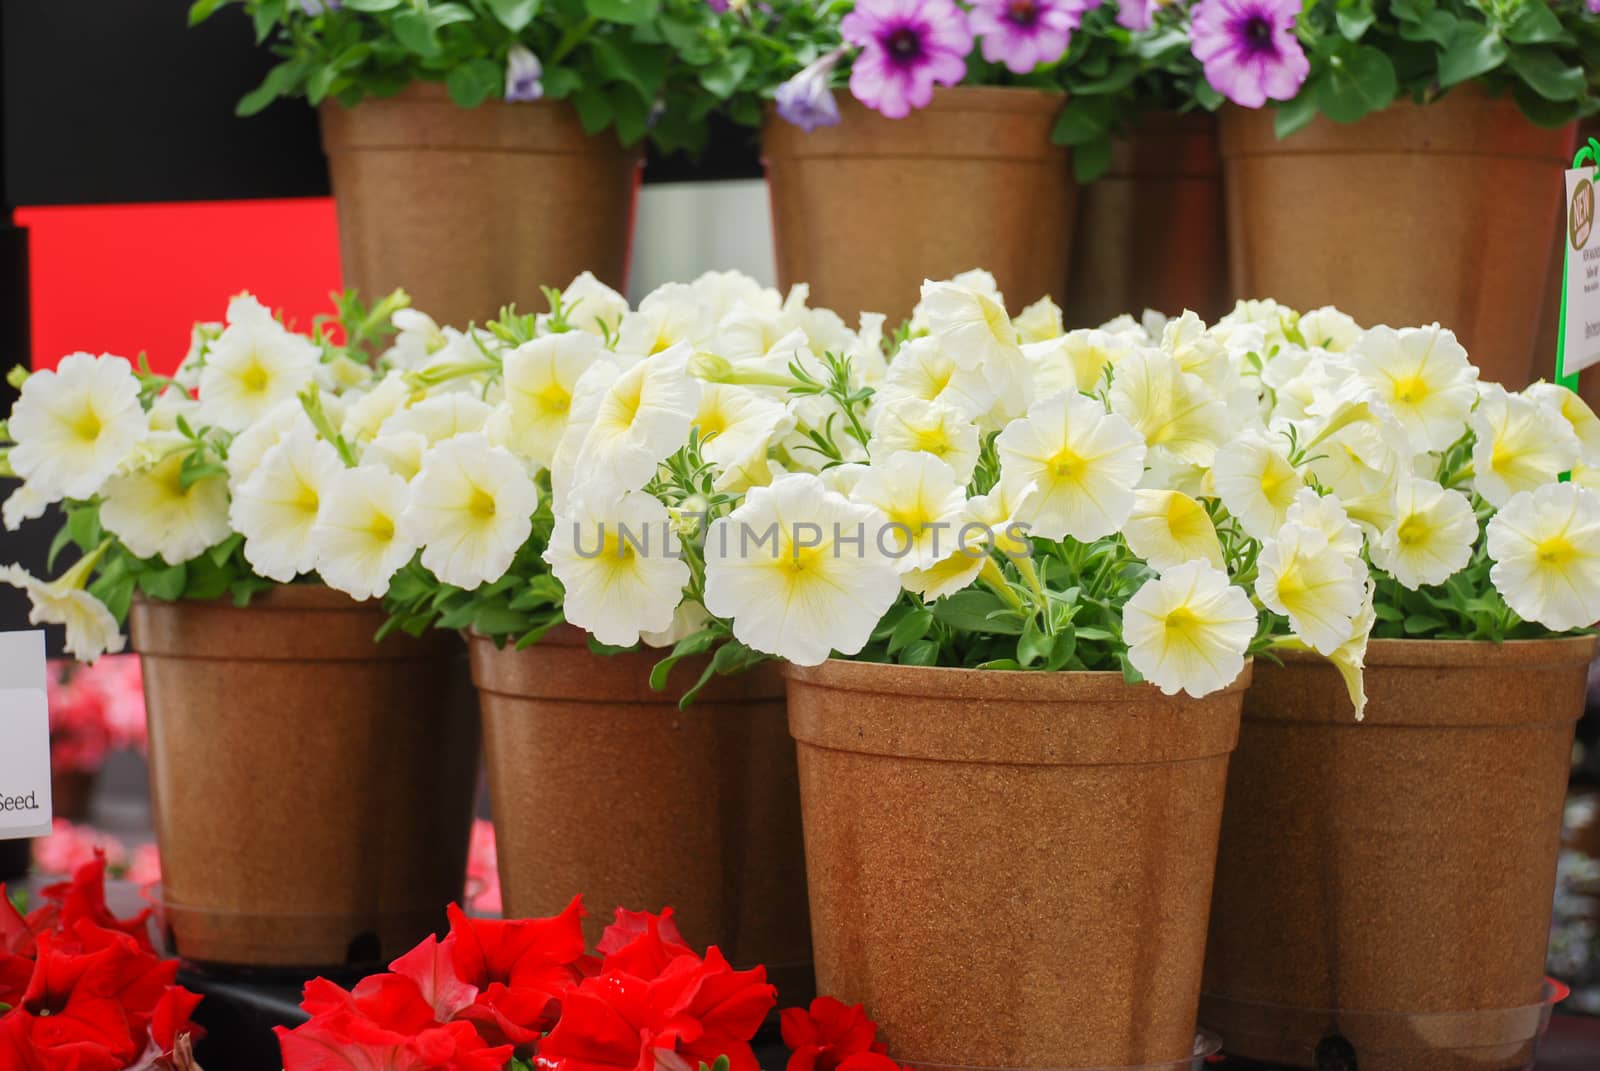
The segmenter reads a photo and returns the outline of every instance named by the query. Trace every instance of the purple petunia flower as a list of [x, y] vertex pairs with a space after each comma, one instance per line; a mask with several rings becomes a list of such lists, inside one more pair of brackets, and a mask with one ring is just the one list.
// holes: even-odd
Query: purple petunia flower
[[1118, 0], [1117, 22], [1125, 28], [1134, 31], [1147, 30], [1152, 24], [1155, 12], [1164, 0]]
[[538, 101], [543, 97], [542, 76], [542, 66], [536, 55], [524, 45], [516, 44], [511, 46], [507, 55], [504, 100], [509, 103]]
[[714, 11], [720, 14], [725, 13], [730, 9], [730, 4], [729, 0], [706, 0], [708, 6]]
[[300, 6], [306, 15], [314, 17], [322, 14], [327, 11], [338, 10], [341, 6], [341, 0], [300, 0]]
[[1267, 99], [1291, 100], [1309, 75], [1309, 62], [1294, 32], [1295, 19], [1301, 8], [1301, 0], [1201, 0], [1194, 10], [1191, 29], [1192, 52], [1202, 63], [1210, 86], [1232, 102], [1250, 108], [1260, 108]]
[[1065, 54], [1073, 31], [1080, 25], [1085, 6], [1081, 0], [973, 0], [969, 22], [974, 33], [982, 39], [982, 54], [986, 61], [1003, 63], [1012, 73], [1027, 74], [1041, 64], [1057, 62]]
[[785, 120], [810, 132], [821, 126], [835, 125], [841, 122], [837, 102], [829, 86], [832, 71], [844, 53], [843, 47], [830, 52], [814, 61], [776, 89], [775, 100], [778, 114]]
[[861, 102], [890, 118], [901, 118], [931, 102], [934, 84], [950, 86], [958, 84], [966, 74], [966, 57], [972, 51], [973, 39], [964, 12], [950, 0], [863, 0], [840, 22], [844, 40], [861, 48], [854, 62], [850, 82], [851, 93]]

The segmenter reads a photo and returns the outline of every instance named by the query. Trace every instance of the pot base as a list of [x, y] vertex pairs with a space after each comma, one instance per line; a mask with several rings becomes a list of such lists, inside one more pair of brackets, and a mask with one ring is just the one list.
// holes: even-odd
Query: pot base
[[[1120, 1065], [1112, 1067], [1078, 1068], [1060, 1068], [1053, 1071], [1203, 1071], [1209, 1059], [1222, 1052], [1222, 1043], [1216, 1035], [1202, 1030], [1196, 1035], [1192, 1055], [1173, 1061], [1166, 1061], [1154, 1064]], [[1014, 1069], [960, 1067], [945, 1065], [912, 1062], [901, 1065], [914, 1071], [1016, 1071]]]
[[371, 914], [313, 915], [227, 913], [166, 903], [158, 907], [168, 952], [185, 961], [228, 968], [293, 969], [296, 973], [378, 966], [404, 951], [418, 934], [437, 931], [445, 922], [442, 910]]
[[1359, 1068], [1363, 1071], [1518, 1071], [1531, 1066], [1555, 1005], [1566, 996], [1566, 987], [1547, 979], [1541, 1003], [1513, 1008], [1414, 1013], [1302, 1008], [1230, 999], [1206, 992], [1201, 999], [1201, 1018], [1226, 1038], [1229, 1057], [1263, 1068]]

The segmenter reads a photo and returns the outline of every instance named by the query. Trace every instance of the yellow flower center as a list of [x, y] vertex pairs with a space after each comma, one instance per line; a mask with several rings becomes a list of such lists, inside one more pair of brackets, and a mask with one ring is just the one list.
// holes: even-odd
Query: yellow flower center
[[257, 356], [252, 355], [250, 364], [244, 368], [239, 377], [240, 382], [244, 389], [252, 393], [261, 393], [266, 390], [270, 382], [270, 374]]
[[1084, 465], [1085, 459], [1070, 447], [1064, 445], [1046, 461], [1046, 466], [1051, 474], [1059, 479], [1072, 479], [1080, 475]]
[[1275, 457], [1262, 474], [1260, 481], [1261, 490], [1268, 502], [1278, 509], [1285, 509], [1292, 503], [1296, 489], [1294, 482], [1294, 468]]
[[1200, 619], [1188, 606], [1178, 606], [1167, 613], [1164, 623], [1169, 639], [1188, 639], [1200, 624]]
[[103, 429], [103, 423], [93, 406], [86, 406], [70, 424], [75, 435], [86, 443], [91, 443], [97, 440]]
[[791, 585], [797, 583], [809, 572], [813, 572], [823, 563], [824, 549], [819, 547], [791, 545], [787, 554], [778, 559], [778, 568], [787, 574]]
[[486, 522], [493, 519], [496, 514], [496, 504], [494, 498], [480, 487], [474, 486], [469, 497], [466, 507], [467, 511], [480, 521]]
[[658, 331], [648, 355], [653, 356], [666, 350], [672, 346], [676, 340], [670, 337], [667, 331], [663, 328]]
[[295, 501], [296, 507], [307, 514], [315, 514], [319, 511], [320, 501], [316, 488], [302, 480], [299, 484], [298, 492]]
[[617, 407], [618, 422], [625, 427], [631, 426], [636, 418], [642, 401], [643, 376], [631, 376], [620, 388], [618, 392], [614, 395]]
[[557, 382], [553, 381], [534, 395], [535, 404], [548, 415], [554, 416], [566, 413], [570, 408], [571, 394]]
[[945, 391], [953, 377], [955, 369], [954, 362], [942, 364], [931, 370], [928, 380], [928, 388], [925, 400], [932, 401]]
[[1299, 562], [1295, 560], [1287, 564], [1279, 574], [1277, 582], [1277, 591], [1280, 601], [1287, 606], [1294, 605], [1308, 590]]
[[945, 428], [940, 425], [932, 428], [913, 430], [913, 442], [916, 449], [933, 455], [942, 459], [954, 449], [954, 445]]
[[713, 404], [696, 418], [696, 425], [700, 431], [702, 440], [708, 439], [726, 431], [729, 423], [726, 415], [720, 405]]
[[1395, 399], [1401, 403], [1413, 405], [1421, 402], [1426, 399], [1431, 392], [1427, 384], [1419, 374], [1412, 374], [1394, 380], [1394, 389]]
[[386, 514], [374, 513], [369, 529], [371, 533], [376, 539], [387, 542], [393, 539], [396, 531], [394, 519]]
[[1578, 551], [1565, 534], [1561, 533], [1542, 540], [1536, 545], [1536, 554], [1539, 562], [1543, 565], [1555, 568], [1563, 568], [1578, 556]]
[[1169, 530], [1173, 539], [1181, 544], [1203, 537], [1209, 522], [1209, 518], [1203, 509], [1191, 500], [1173, 493], [1169, 498], [1166, 518]]
[[1431, 529], [1423, 517], [1413, 514], [1406, 517], [1399, 525], [1397, 531], [1397, 540], [1402, 546], [1414, 547], [1427, 542]]

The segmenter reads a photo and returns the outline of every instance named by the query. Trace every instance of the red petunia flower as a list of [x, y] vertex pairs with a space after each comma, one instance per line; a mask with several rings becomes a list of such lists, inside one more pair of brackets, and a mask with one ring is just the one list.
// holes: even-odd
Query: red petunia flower
[[[787, 1008], [781, 1013], [781, 1030], [783, 1041], [791, 1052], [786, 1071], [838, 1071], [843, 1063], [855, 1055], [886, 1052], [886, 1046], [876, 1041], [878, 1026], [866, 1015], [862, 1005], [847, 1005], [831, 996], [820, 996], [811, 1002], [809, 1009]], [[865, 1067], [854, 1071], [872, 1071]]]
[[316, 1015], [311, 1021], [293, 1030], [275, 1027], [285, 1071], [501, 1071], [513, 1055], [510, 1046], [487, 1047], [471, 1024], [460, 1022], [431, 1026], [412, 1035], [383, 1029], [351, 1008]]
[[561, 914], [547, 918], [506, 921], [469, 919], [456, 904], [449, 907], [452, 945], [451, 956], [458, 979], [479, 991], [472, 1005], [457, 1014], [477, 1024], [487, 1040], [513, 1044], [521, 1054], [530, 1054], [543, 1034], [557, 1022], [563, 997], [594, 969], [594, 961], [586, 952], [581, 923], [584, 913], [580, 897], [575, 897]]
[[621, 973], [647, 979], [658, 977], [672, 961], [681, 956], [700, 957], [683, 939], [673, 919], [673, 909], [668, 907], [658, 914], [617, 909], [614, 923], [605, 930], [597, 947], [603, 958], [599, 973]]

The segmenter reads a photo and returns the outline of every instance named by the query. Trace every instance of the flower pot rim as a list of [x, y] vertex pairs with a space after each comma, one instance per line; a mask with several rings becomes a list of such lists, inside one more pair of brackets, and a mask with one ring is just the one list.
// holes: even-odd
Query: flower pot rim
[[[1365, 661], [1366, 668], [1401, 666], [1449, 668], [1490, 666], [1498, 668], [1562, 665], [1592, 661], [1600, 635], [1578, 635], [1502, 641], [1498, 643], [1486, 640], [1375, 638], [1369, 641]], [[1313, 651], [1281, 651], [1275, 653], [1286, 663], [1302, 664], [1328, 661]]]
[[334, 611], [381, 608], [381, 600], [358, 601], [351, 596], [321, 583], [300, 583], [290, 582], [254, 594], [246, 606], [236, 606], [228, 594], [211, 599], [185, 599], [170, 600], [153, 598], [141, 592], [134, 592], [133, 603], [148, 607], [178, 606], [199, 607], [245, 611], [258, 610], [329, 610]]
[[832, 658], [817, 666], [805, 667], [784, 663], [783, 670], [787, 679], [820, 688], [910, 696], [1051, 702], [1144, 703], [1153, 702], [1194, 703], [1245, 690], [1252, 679], [1253, 659], [1247, 659], [1243, 670], [1232, 683], [1198, 700], [1181, 693], [1168, 697], [1150, 683], [1129, 684], [1118, 671], [1070, 671], [996, 670], [938, 666], [910, 666]]

